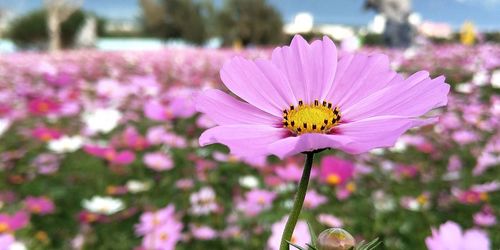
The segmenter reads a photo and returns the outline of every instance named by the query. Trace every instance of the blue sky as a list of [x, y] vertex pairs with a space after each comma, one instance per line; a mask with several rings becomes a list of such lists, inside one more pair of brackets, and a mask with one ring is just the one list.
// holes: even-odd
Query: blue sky
[[[482, 29], [493, 29], [500, 30], [500, 0], [413, 0], [413, 9], [421, 14], [424, 18], [429, 20], [449, 23], [458, 28], [465, 20], [471, 20]], [[315, 21], [319, 23], [335, 23], [355, 25], [363, 25], [367, 23], [371, 20], [374, 14], [373, 12], [366, 12], [362, 10], [363, 0], [267, 0], [277, 7], [284, 17], [285, 21], [290, 21], [296, 13], [306, 11], [312, 13], [315, 17]], [[140, 15], [139, 0], [85, 0], [84, 7], [101, 15], [113, 18], [133, 19]], [[23, 12], [27, 10], [39, 7], [43, 0], [0, 0], [0, 6], [14, 9], [19, 12]], [[213, 0], [218, 4], [224, 0]]]

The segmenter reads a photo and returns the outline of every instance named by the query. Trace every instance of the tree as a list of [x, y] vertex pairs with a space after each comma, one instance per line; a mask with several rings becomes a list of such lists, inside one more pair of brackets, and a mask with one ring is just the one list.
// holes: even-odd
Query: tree
[[165, 0], [161, 1], [155, 0], [141, 0], [141, 4], [143, 11], [143, 22], [146, 32], [154, 36], [167, 39], [172, 38], [176, 38], [199, 44], [203, 43], [207, 36], [207, 29], [205, 23], [207, 19], [205, 15], [206, 6], [206, 2], [201, 2], [190, 0]]
[[274, 7], [270, 5], [264, 0], [226, 0], [222, 9], [218, 14], [217, 18], [218, 34], [223, 38], [226, 45], [236, 42], [240, 42], [244, 45], [252, 44], [256, 45], [277, 44], [281, 42], [284, 37], [283, 32], [283, 22], [280, 13]]
[[47, 13], [47, 25], [49, 41], [49, 51], [53, 52], [60, 50], [61, 46], [61, 23], [68, 19], [71, 15], [73, 13], [79, 9], [81, 5], [83, 0], [45, 0], [45, 6]]
[[[22, 48], [35, 48], [39, 49], [46, 48], [48, 39], [47, 16], [46, 10], [35, 10], [23, 16], [16, 18], [12, 23], [8, 32], [9, 38], [13, 40], [17, 47]], [[65, 21], [60, 24], [60, 39], [61, 47], [71, 47], [75, 40], [76, 35], [83, 25], [87, 15], [94, 15], [81, 11], [83, 10], [77, 10]], [[103, 20], [98, 18], [98, 28], [97, 26], [98, 35], [103, 35], [104, 25]]]

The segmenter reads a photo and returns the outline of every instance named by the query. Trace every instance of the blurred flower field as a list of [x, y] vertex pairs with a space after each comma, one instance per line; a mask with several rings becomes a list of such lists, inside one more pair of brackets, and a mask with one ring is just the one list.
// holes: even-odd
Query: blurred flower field
[[[201, 131], [214, 125], [208, 118], [196, 112], [193, 99], [201, 89], [222, 87], [218, 72], [224, 63], [237, 54], [247, 58], [270, 57], [270, 49], [223, 50], [199, 49], [170, 49], [150, 52], [120, 52], [70, 51], [55, 55], [27, 53], [0, 56], [0, 211], [0, 249], [73, 249], [232, 249], [277, 249], [302, 169], [303, 155], [280, 161], [276, 158], [237, 159], [221, 144], [200, 148], [197, 141]], [[407, 133], [391, 148], [353, 156], [334, 151], [324, 151], [317, 157], [303, 212], [293, 238], [299, 246], [310, 241], [307, 221], [318, 233], [329, 227], [341, 227], [352, 233], [357, 240], [380, 238], [384, 244], [378, 249], [424, 249], [439, 245], [439, 238], [460, 227], [464, 233], [452, 236], [456, 242], [491, 243], [491, 249], [500, 249], [500, 227], [497, 223], [500, 209], [500, 46], [486, 44], [470, 47], [459, 45], [433, 45], [405, 51], [363, 47], [365, 53], [387, 53], [395, 69], [406, 74], [428, 69], [432, 76], [444, 75], [453, 88], [447, 108], [433, 111], [441, 115], [439, 122]]]

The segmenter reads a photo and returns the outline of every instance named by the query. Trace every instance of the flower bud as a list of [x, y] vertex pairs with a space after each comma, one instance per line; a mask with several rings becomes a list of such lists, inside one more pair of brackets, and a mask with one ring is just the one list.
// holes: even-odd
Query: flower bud
[[355, 246], [355, 240], [351, 234], [344, 230], [340, 228], [331, 228], [324, 231], [320, 234], [318, 238], [318, 242], [319, 250], [349, 250]]

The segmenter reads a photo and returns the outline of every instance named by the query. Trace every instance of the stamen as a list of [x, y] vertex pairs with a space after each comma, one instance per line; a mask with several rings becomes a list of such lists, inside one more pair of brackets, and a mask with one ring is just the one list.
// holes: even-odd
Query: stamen
[[339, 107], [334, 107], [332, 103], [325, 101], [320, 102], [320, 101], [316, 99], [311, 104], [306, 104], [301, 100], [298, 101], [298, 106], [290, 105], [290, 109], [283, 111], [283, 127], [288, 129], [293, 133], [299, 135], [305, 133], [329, 133], [333, 127], [339, 123], [341, 118]]

